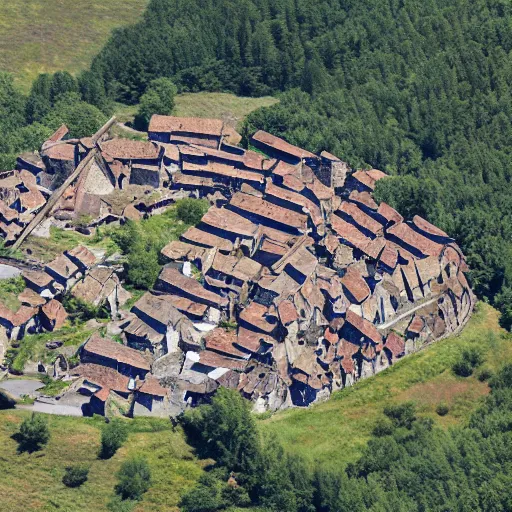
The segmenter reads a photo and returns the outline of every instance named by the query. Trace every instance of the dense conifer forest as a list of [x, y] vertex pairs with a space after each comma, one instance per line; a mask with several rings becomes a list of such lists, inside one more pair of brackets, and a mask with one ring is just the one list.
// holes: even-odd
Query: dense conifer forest
[[511, 167], [512, 66], [511, 5], [503, 0], [277, 0], [218, 0], [152, 0], [143, 20], [135, 26], [118, 30], [91, 66], [95, 77], [101, 77], [110, 96], [125, 102], [137, 102], [150, 80], [160, 76], [171, 76], [182, 91], [223, 90], [243, 95], [282, 94], [280, 105], [254, 112], [248, 120], [247, 131], [263, 128], [313, 151], [327, 149], [355, 166], [372, 166], [398, 176], [380, 186], [377, 195], [409, 215], [419, 213], [457, 238], [470, 260], [474, 290], [502, 310], [504, 326], [512, 323], [512, 204]]

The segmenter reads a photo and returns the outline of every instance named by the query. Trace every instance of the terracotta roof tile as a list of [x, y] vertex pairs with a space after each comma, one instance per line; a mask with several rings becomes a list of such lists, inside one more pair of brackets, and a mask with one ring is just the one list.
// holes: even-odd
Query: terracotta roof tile
[[376, 236], [382, 234], [383, 229], [381, 224], [368, 215], [362, 210], [353, 203], [343, 201], [338, 211], [352, 219], [357, 225], [362, 227]]
[[151, 118], [147, 132], [168, 133], [189, 133], [216, 136], [220, 137], [223, 132], [223, 120], [192, 117], [180, 117], [159, 115], [155, 114]]
[[245, 322], [255, 327], [261, 331], [265, 333], [269, 334], [275, 329], [276, 325], [275, 323], [271, 323], [267, 318], [267, 315], [269, 311], [267, 307], [263, 305], [259, 304], [255, 302], [251, 302], [240, 314], [240, 319]]
[[244, 370], [247, 365], [247, 361], [239, 359], [230, 358], [209, 350], [204, 350], [199, 353], [199, 362], [200, 364], [214, 368], [225, 368], [237, 370]]
[[286, 326], [295, 321], [299, 318], [295, 305], [289, 300], [285, 300], [280, 302], [278, 306], [278, 310], [280, 319], [282, 324]]
[[356, 329], [363, 335], [374, 343], [377, 344], [382, 342], [382, 337], [376, 328], [372, 323], [358, 315], [350, 310], [348, 310], [346, 316], [346, 322], [352, 325]]
[[63, 306], [60, 302], [54, 299], [52, 299], [44, 305], [41, 309], [42, 314], [44, 314], [51, 322], [55, 322], [54, 329], [60, 329], [64, 323], [68, 315]]
[[402, 216], [394, 209], [386, 203], [382, 202], [379, 206], [377, 211], [379, 215], [380, 215], [389, 223], [391, 222], [395, 224], [399, 224], [404, 220]]
[[368, 208], [373, 210], [377, 210], [378, 206], [369, 192], [358, 192], [357, 190], [353, 190], [349, 196], [349, 200], [362, 204]]
[[244, 217], [230, 210], [223, 208], [219, 208], [211, 207], [203, 217], [201, 221], [203, 223], [226, 232], [237, 234], [246, 237], [253, 237], [257, 231], [258, 226]]
[[84, 245], [79, 245], [65, 252], [65, 254], [69, 256], [74, 259], [78, 260], [83, 265], [88, 268], [92, 267], [96, 262], [96, 256], [88, 249]]
[[18, 295], [18, 300], [24, 305], [31, 307], [35, 307], [40, 306], [46, 303], [46, 300], [30, 288], [25, 288], [22, 293]]
[[371, 190], [375, 190], [376, 182], [379, 180], [389, 176], [380, 170], [373, 169], [371, 170], [359, 170], [353, 173], [352, 176], [353, 178], [361, 183]]
[[62, 254], [46, 265], [46, 268], [51, 270], [67, 279], [71, 278], [78, 271], [78, 267], [67, 257], [63, 254]]
[[237, 192], [231, 199], [230, 205], [248, 213], [285, 225], [289, 226], [296, 229], [305, 231], [307, 228], [307, 216], [273, 204], [253, 196]]
[[138, 390], [141, 394], [142, 393], [154, 396], [164, 397], [168, 395], [168, 390], [162, 386], [156, 378], [151, 375], [147, 375], [142, 383], [142, 384]]
[[404, 339], [393, 332], [392, 332], [387, 336], [384, 347], [389, 350], [394, 358], [400, 357], [405, 354], [405, 343]]
[[[77, 375], [84, 378], [98, 386], [109, 391], [111, 390], [124, 393], [128, 393], [129, 377], [123, 375], [111, 368], [95, 364], [81, 364], [70, 372], [74, 375]], [[102, 394], [100, 399], [103, 401], [108, 397], [108, 394]]]
[[242, 351], [235, 346], [238, 342], [238, 336], [235, 331], [229, 332], [222, 328], [216, 328], [207, 334], [204, 339], [206, 349], [211, 351], [223, 353], [224, 355], [235, 358], [248, 359], [249, 355], [248, 353]]
[[417, 215], [413, 218], [414, 225], [420, 230], [428, 237], [428, 235], [433, 235], [437, 237], [448, 238], [450, 237], [443, 231], [437, 227], [421, 217]]
[[361, 303], [370, 295], [371, 291], [366, 282], [357, 269], [349, 266], [346, 272], [341, 281], [343, 285], [355, 300], [357, 304]]
[[70, 161], [74, 162], [75, 156], [75, 145], [71, 144], [56, 144], [43, 151], [45, 152], [43, 153], [49, 158], [53, 160], [59, 160]]
[[45, 272], [39, 271], [26, 270], [22, 272], [22, 274], [26, 281], [34, 283], [37, 287], [45, 287], [50, 285], [55, 279]]
[[169, 287], [181, 295], [186, 295], [196, 301], [201, 303], [212, 304], [216, 307], [226, 307], [228, 304], [228, 299], [204, 288], [196, 279], [190, 278], [184, 275], [176, 269], [171, 267], [165, 267], [159, 275], [158, 282], [163, 283], [163, 288]]
[[420, 334], [424, 327], [424, 322], [423, 320], [420, 316], [416, 315], [414, 317], [407, 328], [407, 332], [408, 332], [415, 334]]
[[300, 159], [304, 158], [313, 157], [317, 157], [314, 154], [303, 149], [297, 147], [290, 144], [284, 140], [259, 129], [252, 137], [252, 141], [253, 140], [270, 147], [276, 150], [290, 155]]
[[402, 222], [402, 223], [393, 226], [387, 230], [387, 236], [391, 235], [397, 238], [400, 245], [401, 245], [400, 241], [408, 246], [415, 249], [426, 256], [436, 255], [437, 256], [441, 253], [443, 246], [428, 239], [415, 231], [408, 225]]
[[150, 366], [143, 353], [111, 340], [102, 338], [94, 334], [84, 345], [84, 350], [92, 354], [109, 359], [111, 359], [119, 363], [125, 364], [135, 368], [150, 371]]
[[100, 146], [102, 153], [111, 158], [119, 160], [127, 160], [148, 159], [155, 160], [159, 158], [160, 150], [159, 146], [152, 142], [134, 140], [117, 138], [106, 141], [100, 144]]

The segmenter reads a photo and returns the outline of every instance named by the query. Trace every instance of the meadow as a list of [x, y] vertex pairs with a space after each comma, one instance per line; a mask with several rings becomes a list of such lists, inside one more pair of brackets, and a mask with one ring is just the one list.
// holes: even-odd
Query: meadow
[[0, 2], [0, 69], [14, 73], [17, 83], [27, 93], [32, 82], [39, 73], [66, 70], [74, 74], [88, 67], [92, 59], [108, 39], [112, 30], [118, 27], [135, 23], [142, 15], [149, 0], [82, 0], [78, 1], [70, 0], [13, 0]]

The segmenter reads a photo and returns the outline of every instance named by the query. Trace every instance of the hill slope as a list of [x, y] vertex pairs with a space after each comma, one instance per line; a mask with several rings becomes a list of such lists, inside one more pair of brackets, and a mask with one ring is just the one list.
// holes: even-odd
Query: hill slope
[[13, 72], [22, 87], [26, 90], [38, 73], [65, 70], [74, 73], [88, 66], [92, 58], [107, 40], [113, 28], [133, 23], [141, 16], [149, 0], [82, 0], [78, 2], [73, 0], [48, 1], [44, 0], [12, 0], [7, 2], [0, 2], [0, 69]]
[[[487, 384], [478, 380], [479, 370], [469, 378], [456, 377], [450, 368], [463, 350], [473, 347], [480, 351], [486, 360], [482, 367], [494, 371], [512, 360], [512, 336], [498, 326], [498, 312], [484, 303], [479, 303], [475, 314], [461, 334], [438, 341], [422, 351], [407, 357], [389, 369], [352, 387], [334, 394], [329, 401], [315, 405], [307, 409], [292, 409], [260, 421], [261, 430], [271, 438], [276, 437], [282, 442], [286, 450], [298, 453], [315, 462], [336, 466], [357, 460], [369, 439], [376, 420], [387, 404], [413, 400], [421, 415], [429, 416], [444, 428], [466, 422], [481, 400], [489, 391]], [[447, 403], [451, 410], [444, 418], [436, 414], [436, 407], [442, 402]]]

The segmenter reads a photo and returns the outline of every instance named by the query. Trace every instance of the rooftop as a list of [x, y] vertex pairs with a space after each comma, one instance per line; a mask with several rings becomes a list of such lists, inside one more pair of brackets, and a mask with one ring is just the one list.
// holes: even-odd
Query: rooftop
[[194, 118], [167, 116], [154, 114], [152, 117], [149, 124], [148, 132], [179, 133], [186, 133], [201, 134], [213, 136], [221, 136], [223, 132], [223, 122], [218, 119]]

